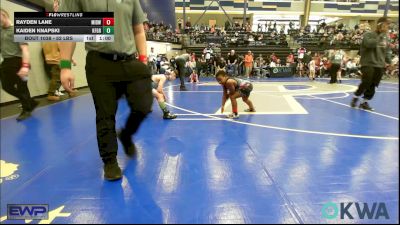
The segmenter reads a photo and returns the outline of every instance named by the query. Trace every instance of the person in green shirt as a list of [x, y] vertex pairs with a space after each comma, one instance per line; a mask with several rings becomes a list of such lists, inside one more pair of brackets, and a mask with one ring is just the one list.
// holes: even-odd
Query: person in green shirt
[[[93, 97], [96, 113], [97, 136], [99, 152], [104, 164], [104, 176], [106, 180], [118, 180], [122, 178], [122, 173], [117, 161], [117, 153], [118, 149], [115, 117], [120, 97], [124, 94], [130, 108], [130, 112], [124, 128], [118, 132], [118, 136], [124, 148], [126, 154], [131, 157], [136, 156], [136, 149], [131, 136], [136, 132], [151, 109], [153, 101], [151, 73], [147, 65], [147, 51], [146, 38], [143, 24], [146, 20], [140, 4], [139, 0], [110, 1], [106, 0], [63, 0], [60, 5], [59, 12], [114, 12], [115, 25], [114, 42], [89, 42], [84, 44], [87, 51], [86, 62], [86, 77]], [[74, 76], [71, 72], [71, 60], [75, 47], [75, 43], [61, 42], [60, 46], [61, 62], [61, 82], [66, 91], [72, 91], [74, 86]], [[139, 56], [137, 61], [135, 55]]]

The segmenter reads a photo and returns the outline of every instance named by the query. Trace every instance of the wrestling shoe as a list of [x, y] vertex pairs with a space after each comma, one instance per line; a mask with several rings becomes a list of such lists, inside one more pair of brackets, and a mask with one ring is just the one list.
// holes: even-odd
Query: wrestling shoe
[[164, 112], [163, 119], [173, 119], [177, 118], [177, 116], [169, 112], [166, 112], [165, 114]]

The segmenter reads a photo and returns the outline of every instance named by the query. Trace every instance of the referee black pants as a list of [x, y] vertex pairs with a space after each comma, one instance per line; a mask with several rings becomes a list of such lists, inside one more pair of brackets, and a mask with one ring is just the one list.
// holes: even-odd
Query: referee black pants
[[92, 94], [96, 111], [96, 119], [97, 137], [99, 152], [101, 157], [105, 163], [116, 159], [118, 147], [117, 140], [115, 123], [116, 123], [115, 117], [118, 106], [118, 101], [124, 94], [130, 108], [130, 113], [125, 125], [124, 132], [129, 135], [133, 135], [138, 129], [148, 113], [150, 112], [152, 106], [153, 100], [151, 82], [151, 75], [148, 66], [136, 60], [118, 61], [114, 61], [102, 58], [97, 52], [92, 51], [88, 53], [86, 60], [86, 73], [88, 84]]
[[184, 59], [178, 58], [176, 61], [177, 69], [179, 72], [179, 76], [181, 85], [179, 86], [183, 87], [185, 86], [184, 81], [184, 80], [186, 73], [186, 61]]
[[338, 72], [340, 68], [340, 64], [332, 64], [330, 69], [329, 72], [331, 78], [329, 83], [337, 83], [337, 72]]
[[17, 74], [21, 68], [22, 62], [22, 57], [12, 57], [10, 58], [5, 58], [1, 66], [0, 73], [0, 77], [3, 90], [9, 94], [19, 99], [22, 105], [23, 111], [32, 111], [32, 108], [34, 101], [31, 97], [27, 84], [27, 81], [23, 81]]

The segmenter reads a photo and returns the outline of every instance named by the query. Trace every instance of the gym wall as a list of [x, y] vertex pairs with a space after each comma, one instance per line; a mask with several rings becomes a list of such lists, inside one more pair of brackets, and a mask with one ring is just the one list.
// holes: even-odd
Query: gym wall
[[147, 13], [148, 20], [151, 22], [156, 22], [158, 23], [162, 21], [167, 25], [172, 25], [175, 30], [175, 0], [140, 0], [143, 11]]

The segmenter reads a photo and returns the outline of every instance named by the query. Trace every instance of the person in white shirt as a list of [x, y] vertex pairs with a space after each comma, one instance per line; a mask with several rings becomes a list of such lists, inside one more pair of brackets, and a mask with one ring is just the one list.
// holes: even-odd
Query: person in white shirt
[[355, 63], [352, 59], [350, 59], [347, 61], [346, 68], [346, 73], [348, 76], [349, 77], [354, 76], [355, 73], [357, 73], [358, 69]]
[[189, 63], [190, 68], [191, 66], [192, 72], [190, 76], [190, 83], [197, 83], [199, 82], [198, 69], [197, 71], [198, 66], [196, 61], [193, 57]]
[[309, 76], [310, 80], [315, 80], [316, 66], [315, 60], [311, 60], [309, 63]]
[[[193, 78], [197, 77], [197, 73], [196, 69], [197, 65], [195, 58], [191, 58], [191, 59], [188, 63], [187, 67], [189, 67], [191, 72], [190, 77], [190, 82], [193, 83], [192, 81], [192, 76]], [[193, 79], [194, 80], [198, 80], [198, 77], [197, 79]]]
[[210, 60], [213, 53], [213, 51], [210, 46], [206, 48], [205, 48], [203, 52], [203, 53], [205, 56], [205, 58], [208, 64], [209, 59]]
[[281, 67], [282, 66], [281, 62], [279, 58], [277, 58], [276, 63], [276, 67]]
[[151, 72], [151, 74], [155, 74], [156, 70], [157, 70], [156, 65], [157, 59], [157, 55], [154, 51], [154, 47], [151, 47], [151, 50], [149, 54], [148, 55], [148, 66]]
[[394, 65], [398, 64], [399, 60], [399, 56], [397, 55], [392, 59], [391, 64]]
[[171, 64], [169, 62], [167, 58], [163, 57], [162, 58], [160, 64], [160, 69], [159, 73], [162, 74], [164, 74], [166, 70], [168, 70], [171, 66]]
[[399, 58], [396, 54], [392, 59], [390, 64], [387, 67], [386, 72], [389, 76], [394, 77], [396, 77], [396, 72], [398, 75], [398, 66]]

